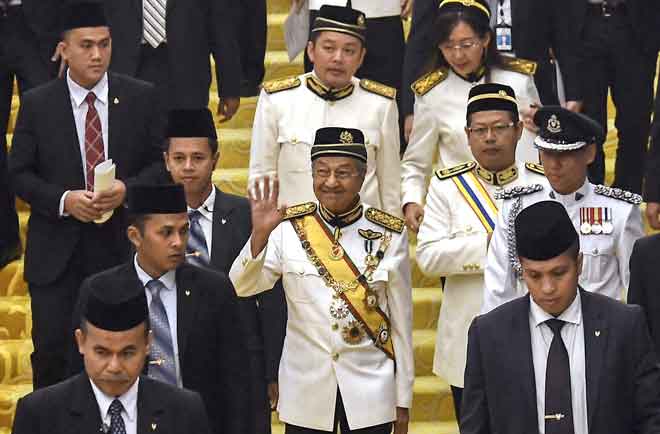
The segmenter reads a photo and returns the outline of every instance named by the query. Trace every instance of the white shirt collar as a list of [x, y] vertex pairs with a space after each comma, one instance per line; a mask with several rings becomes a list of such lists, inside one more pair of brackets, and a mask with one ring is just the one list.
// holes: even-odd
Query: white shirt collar
[[[176, 270], [169, 270], [164, 274], [157, 278], [165, 286], [167, 290], [173, 290], [176, 286]], [[134, 265], [139, 279], [145, 287], [149, 281], [154, 280], [148, 273], [141, 268], [138, 262], [137, 257], [137, 253], [134, 258]]]
[[587, 195], [589, 191], [590, 183], [586, 178], [583, 184], [577, 191], [564, 195], [557, 192], [552, 189], [550, 193], [550, 197], [558, 201], [563, 204], [568, 204], [576, 202], [581, 200]]
[[195, 209], [188, 206], [188, 213], [195, 211], [199, 211], [201, 215], [207, 219], [212, 222], [213, 220], [213, 213], [216, 195], [216, 190], [214, 186], [212, 186], [211, 191], [204, 202], [199, 208]]
[[559, 319], [568, 323], [579, 325], [581, 322], [582, 317], [581, 304], [581, 298], [579, 289], [573, 301], [566, 310], [556, 317], [544, 311], [533, 299], [530, 294], [530, 314], [535, 325], [537, 328], [539, 326], [549, 319]]
[[118, 397], [113, 397], [109, 396], [99, 389], [91, 379], [89, 379], [94, 394], [101, 414], [102, 419], [105, 419], [108, 415], [109, 408], [115, 398], [119, 399], [124, 409], [124, 412], [130, 422], [135, 421], [137, 416], [137, 403], [139, 383], [139, 376], [131, 387], [122, 395]]
[[92, 89], [87, 89], [81, 86], [72, 79], [70, 75], [70, 70], [67, 70], [67, 83], [71, 97], [76, 106], [80, 107], [89, 93], [89, 92], [93, 92], [96, 96], [98, 102], [99, 100], [102, 104], [107, 105], [108, 97], [108, 78], [107, 71]]

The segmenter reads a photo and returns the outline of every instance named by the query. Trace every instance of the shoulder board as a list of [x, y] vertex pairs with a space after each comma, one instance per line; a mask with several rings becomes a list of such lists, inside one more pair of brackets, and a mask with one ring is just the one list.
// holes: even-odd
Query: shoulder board
[[526, 169], [535, 173], [545, 176], [544, 168], [543, 165], [536, 163], [531, 162], [527, 162], [525, 165]]
[[262, 86], [266, 93], [271, 94], [290, 89], [295, 88], [301, 85], [301, 81], [296, 75], [288, 77], [267, 81], [262, 84]]
[[537, 68], [537, 63], [533, 61], [528, 60], [514, 57], [502, 56], [502, 65], [501, 65], [503, 69], [520, 73], [533, 76], [536, 72]]
[[377, 224], [385, 228], [393, 231], [398, 233], [402, 233], [405, 226], [404, 224], [404, 220], [376, 208], [369, 208], [365, 213], [365, 218], [373, 223]]
[[624, 201], [636, 205], [640, 205], [642, 202], [642, 196], [628, 191], [617, 188], [613, 188], [602, 185], [595, 185], [594, 193], [601, 195]]
[[430, 90], [443, 81], [448, 77], [448, 72], [447, 68], [440, 68], [436, 70], [426, 74], [421, 77], [411, 84], [411, 88], [416, 95], [422, 96], [429, 92]]
[[447, 179], [460, 174], [470, 171], [476, 167], [476, 162], [472, 161], [464, 163], [452, 167], [438, 170], [435, 173], [438, 179], [442, 180]]
[[372, 93], [385, 97], [389, 99], [395, 99], [396, 95], [396, 89], [378, 82], [372, 80], [364, 79], [360, 79], [360, 87], [365, 90]]
[[495, 198], [504, 200], [511, 199], [530, 194], [543, 190], [543, 186], [540, 184], [532, 184], [528, 185], [511, 187], [495, 193]]
[[290, 207], [285, 210], [285, 214], [283, 220], [287, 220], [300, 217], [311, 214], [315, 212], [317, 208], [317, 204], [314, 202], [308, 202], [306, 203], [300, 204]]

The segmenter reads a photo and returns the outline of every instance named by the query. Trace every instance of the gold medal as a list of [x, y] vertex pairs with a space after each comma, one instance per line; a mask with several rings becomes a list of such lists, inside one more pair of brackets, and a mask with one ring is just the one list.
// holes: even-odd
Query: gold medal
[[337, 243], [334, 243], [332, 247], [329, 256], [331, 259], [336, 261], [342, 259], [344, 255], [344, 251], [342, 247]]
[[360, 322], [356, 320], [351, 320], [347, 326], [343, 327], [342, 332], [342, 337], [345, 342], [350, 345], [357, 345], [361, 343], [365, 336], [364, 328]]

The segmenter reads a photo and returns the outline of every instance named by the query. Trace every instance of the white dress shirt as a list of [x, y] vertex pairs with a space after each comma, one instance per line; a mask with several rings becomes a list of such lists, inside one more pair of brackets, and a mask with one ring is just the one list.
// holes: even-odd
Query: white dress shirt
[[[108, 159], [108, 77], [106, 72], [92, 89], [87, 89], [81, 86], [72, 79], [70, 75], [70, 71], [67, 71], [67, 85], [69, 90], [81, 157], [83, 175], [83, 179], [87, 181], [87, 174], [85, 144], [85, 125], [88, 109], [88, 105], [85, 99], [91, 91], [97, 96], [94, 105], [98, 113], [101, 124], [102, 134], [104, 149], [104, 159]], [[60, 216], [67, 216], [64, 212], [64, 202], [69, 191], [67, 191], [61, 196], [59, 211]]]
[[205, 239], [210, 259], [212, 250], [213, 213], [216, 194], [216, 189], [212, 186], [211, 192], [201, 206], [196, 209], [188, 207], [188, 213], [198, 210], [202, 217], [199, 220]]
[[[568, 354], [570, 367], [571, 395], [573, 418], [574, 434], [588, 434], [587, 407], [584, 330], [581, 307], [581, 298], [578, 292], [572, 303], [557, 319], [565, 321], [560, 333]], [[545, 390], [547, 359], [554, 334], [545, 321], [556, 318], [546, 312], [530, 298], [530, 307], [529, 320], [534, 371], [536, 387], [536, 397], [539, 434], [545, 434]]]
[[115, 398], [119, 399], [123, 407], [121, 414], [124, 424], [126, 434], [137, 434], [137, 406], [139, 383], [139, 377], [130, 388], [122, 395], [118, 397], [112, 397], [107, 395], [98, 388], [90, 378], [90, 383], [98, 405], [102, 419], [102, 425], [99, 430], [101, 432], [108, 432], [111, 425], [111, 416], [109, 413], [109, 408]]
[[[172, 340], [175, 363], [176, 371], [177, 385], [182, 388], [181, 372], [180, 367], [178, 347], [177, 326], [177, 299], [176, 270], [170, 270], [157, 279], [165, 286], [165, 290], [160, 293], [161, 300], [165, 308], [167, 314]], [[148, 306], [150, 305], [152, 297], [150, 290], [146, 288], [147, 283], [154, 279], [140, 267], [136, 254], [134, 260], [134, 265], [139, 279], [145, 288]]]

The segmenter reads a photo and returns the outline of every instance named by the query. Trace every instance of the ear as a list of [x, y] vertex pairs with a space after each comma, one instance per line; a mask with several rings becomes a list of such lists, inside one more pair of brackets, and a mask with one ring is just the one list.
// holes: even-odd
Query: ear
[[142, 236], [139, 230], [136, 226], [130, 225], [127, 229], [127, 236], [130, 242], [131, 242], [137, 251], [140, 247], [142, 242]]
[[516, 131], [516, 142], [517, 144], [520, 140], [522, 136], [524, 126], [523, 122], [519, 120], [515, 127]]
[[171, 170], [168, 163], [168, 151], [163, 151], [163, 157], [165, 165], [166, 168], [168, 172], [171, 172]]
[[307, 45], [307, 54], [312, 64], [315, 62], [314, 55], [314, 42], [310, 40]]
[[220, 157], [220, 153], [219, 151], [215, 153], [212, 158], [213, 162], [213, 167], [216, 167], [217, 165], [217, 163]]
[[577, 262], [577, 270], [578, 276], [580, 275], [582, 271], [583, 261], [583, 255], [580, 251], [580, 253], [578, 253]]
[[59, 42], [58, 43], [56, 49], [57, 52], [60, 53], [62, 60], [68, 60], [68, 58], [66, 55], [66, 48], [68, 47], [68, 43], [64, 40], [63, 40]]
[[79, 353], [84, 356], [84, 345], [86, 336], [80, 328], [79, 328], [75, 330], [74, 335], [75, 333], [75, 338], [78, 348]]
[[363, 45], [362, 44], [361, 55], [359, 62], [359, 66], [362, 66], [363, 62], [367, 52], [367, 48]]
[[487, 32], [483, 39], [484, 52], [484, 56], [486, 55], [488, 46], [489, 46], [491, 39], [491, 31]]
[[587, 145], [588, 146], [584, 149], [585, 155], [585, 161], [587, 165], [588, 165], [594, 162], [596, 155], [596, 145], [595, 143], [591, 143]]

